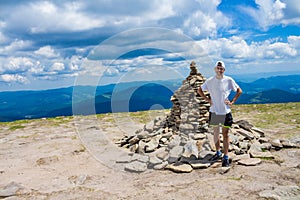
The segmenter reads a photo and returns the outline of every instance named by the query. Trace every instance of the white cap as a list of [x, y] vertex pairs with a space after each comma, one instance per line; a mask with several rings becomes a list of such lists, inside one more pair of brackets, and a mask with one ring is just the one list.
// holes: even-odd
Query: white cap
[[223, 61], [217, 61], [215, 65], [215, 67], [220, 66], [222, 66], [225, 70], [225, 65]]

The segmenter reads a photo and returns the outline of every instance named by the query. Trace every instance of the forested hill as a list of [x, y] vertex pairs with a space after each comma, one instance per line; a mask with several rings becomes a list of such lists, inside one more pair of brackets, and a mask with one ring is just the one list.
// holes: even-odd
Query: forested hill
[[[119, 112], [148, 110], [153, 109], [153, 105], [161, 105], [158, 107], [167, 109], [172, 106], [170, 99], [171, 95], [180, 87], [182, 80], [173, 80], [171, 81], [143, 82], [119, 83], [118, 85], [112, 84], [104, 86], [93, 87], [87, 86], [80, 86], [48, 90], [34, 91], [26, 91], [0, 92], [0, 121], [10, 121], [22, 119], [63, 116], [68, 116], [73, 114], [72, 107], [76, 106], [84, 109], [92, 103], [94, 105], [96, 113], [105, 113], [115, 111]], [[237, 103], [242, 104], [250, 104], [294, 102], [300, 102], [300, 75], [290, 75], [288, 76], [278, 76], [260, 79], [250, 83], [246, 83], [237, 81], [240, 86], [244, 91]], [[85, 114], [95, 114], [87, 109]], [[73, 93], [73, 91], [79, 91], [79, 93]], [[80, 98], [76, 98], [76, 95], [80, 95]]]

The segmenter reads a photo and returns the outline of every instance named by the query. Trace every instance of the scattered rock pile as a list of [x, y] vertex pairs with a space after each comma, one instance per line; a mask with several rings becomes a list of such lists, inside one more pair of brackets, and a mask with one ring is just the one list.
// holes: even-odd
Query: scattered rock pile
[[[160, 117], [156, 117], [154, 121], [148, 123], [141, 130], [137, 130], [135, 134], [125, 136], [116, 143], [120, 146], [127, 148], [132, 152], [127, 157], [116, 161], [119, 163], [126, 163], [125, 170], [133, 172], [142, 172], [148, 169], [168, 169], [175, 172], [190, 172], [195, 169], [207, 168], [215, 164], [209, 161], [215, 150], [213, 135], [208, 126], [209, 104], [201, 97], [197, 93], [197, 89], [206, 80], [198, 71], [193, 61], [190, 66], [191, 71], [189, 76], [183, 81], [182, 85], [174, 94], [171, 98], [173, 105], [169, 114], [166, 118]], [[269, 150], [275, 149], [299, 147], [299, 144], [294, 144], [287, 140], [271, 140], [265, 137], [265, 133], [244, 120], [240, 120], [234, 122], [230, 135], [230, 145], [229, 149], [231, 161], [243, 165], [251, 166], [259, 164], [262, 158], [266, 158], [273, 159], [274, 157]], [[221, 146], [222, 144], [222, 135], [220, 135]]]

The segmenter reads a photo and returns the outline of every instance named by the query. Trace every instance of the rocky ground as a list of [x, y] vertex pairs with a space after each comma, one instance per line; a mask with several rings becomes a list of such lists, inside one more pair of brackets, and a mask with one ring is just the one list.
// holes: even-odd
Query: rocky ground
[[[300, 148], [285, 148], [277, 151], [273, 150], [274, 159], [262, 159], [260, 164], [253, 166], [246, 166], [233, 163], [230, 169], [223, 171], [219, 162], [206, 169], [200, 169], [194, 170], [190, 173], [175, 173], [169, 170], [147, 170], [141, 173], [134, 173], [125, 171], [121, 163], [114, 162], [129, 152], [125, 149], [119, 147], [114, 143], [123, 136], [124, 132], [133, 132], [143, 126], [143, 124], [123, 116], [112, 116], [112, 113], [100, 116], [78, 117], [61, 117], [50, 119], [31, 120], [0, 124], [1, 131], [0, 136], [0, 198], [9, 199], [140, 199], [263, 199], [300, 199]], [[290, 126], [286, 124], [265, 131], [268, 137], [276, 138], [276, 132], [280, 132], [282, 138], [282, 131]], [[299, 136], [299, 126], [292, 137], [298, 142]], [[239, 116], [246, 116], [243, 114], [235, 113]]]

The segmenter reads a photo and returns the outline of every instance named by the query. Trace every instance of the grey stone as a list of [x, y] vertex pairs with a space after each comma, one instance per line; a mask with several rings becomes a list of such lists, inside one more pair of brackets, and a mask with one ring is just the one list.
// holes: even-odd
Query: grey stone
[[243, 159], [238, 161], [238, 165], [239, 164], [247, 166], [253, 166], [257, 165], [261, 163], [261, 159], [257, 158], [249, 158], [247, 159]]
[[135, 153], [136, 154], [133, 154], [132, 158], [131, 156], [131, 161], [137, 161], [141, 162], [146, 163], [149, 161], [149, 156], [147, 155], [143, 155]]
[[148, 122], [146, 125], [145, 123], [144, 129], [145, 131], [152, 132], [153, 131], [154, 121], [152, 121]]
[[168, 159], [169, 163], [172, 163], [178, 161], [178, 160], [182, 154], [183, 152], [183, 147], [181, 146], [177, 146], [173, 148], [172, 148], [169, 153], [169, 157]]
[[239, 141], [239, 137], [235, 135], [231, 134], [230, 133], [229, 137], [232, 144], [237, 145]]
[[243, 150], [247, 151], [250, 145], [249, 143], [245, 142], [239, 142], [239, 147]]
[[240, 129], [236, 131], [238, 132], [238, 133], [247, 138], [251, 140], [255, 138], [253, 134], [249, 131], [241, 129]]
[[275, 157], [271, 152], [267, 151], [268, 152], [250, 152], [251, 157], [256, 158], [270, 158], [274, 159]]
[[165, 151], [163, 151], [156, 154], [156, 156], [160, 159], [166, 161], [169, 157], [169, 153]]
[[260, 138], [261, 137], [260, 133], [257, 132], [251, 129], [251, 131], [250, 131], [256, 139]]
[[265, 135], [264, 131], [261, 131], [263, 130], [256, 128], [258, 127], [252, 127], [251, 130], [256, 132], [260, 134], [260, 137], [265, 137]]
[[154, 137], [146, 144], [145, 148], [145, 152], [151, 152], [153, 151], [158, 147], [160, 138], [161, 138], [161, 135], [158, 135]]
[[237, 146], [234, 145], [233, 148], [235, 149], [233, 149], [235, 154], [238, 155], [245, 154], [245, 151], [241, 149]]
[[256, 142], [252, 144], [251, 145], [248, 152], [250, 153], [255, 152], [262, 152], [261, 146], [260, 143]]
[[197, 160], [193, 161], [190, 161], [189, 164], [191, 165], [193, 169], [204, 169], [208, 168], [211, 164], [212, 163], [202, 163], [201, 161]]
[[145, 153], [145, 148], [147, 145], [147, 143], [141, 140], [140, 140], [138, 144], [138, 153]]
[[224, 174], [228, 172], [230, 172], [228, 171], [232, 168], [230, 167], [221, 167], [219, 170], [220, 175], [221, 174]]
[[282, 140], [281, 143], [282, 144], [284, 148], [296, 148], [297, 147], [296, 144], [293, 143], [288, 140]]
[[198, 158], [201, 159], [205, 159], [206, 157], [210, 157], [215, 154], [214, 153], [213, 151], [209, 151], [204, 149], [205, 150], [201, 150], [199, 153]]
[[187, 157], [189, 157], [193, 155], [194, 156], [197, 158], [198, 158], [198, 154], [199, 154], [198, 148], [196, 144], [196, 141], [194, 140], [190, 140], [184, 145], [183, 149], [184, 147], [184, 151], [182, 155], [182, 156]]
[[191, 165], [182, 163], [172, 163], [174, 164], [170, 164], [165, 167], [165, 169], [168, 169], [174, 172], [181, 173], [189, 173], [193, 171], [193, 169]]
[[300, 198], [300, 187], [298, 186], [277, 186], [277, 187], [271, 190], [265, 190], [259, 193], [259, 196], [263, 198], [278, 200], [299, 200]]
[[161, 138], [160, 141], [164, 144], [166, 144], [168, 140], [167, 138]]
[[150, 133], [147, 131], [143, 131], [141, 132], [136, 135], [137, 137], [137, 138], [141, 139], [145, 139], [149, 137], [150, 137]]
[[179, 145], [181, 143], [181, 139], [179, 135], [174, 135], [168, 145], [168, 146], [170, 149], [174, 148], [174, 147]]
[[129, 148], [131, 152], [137, 152], [138, 150], [139, 145], [137, 144], [133, 144], [135, 145], [131, 145]]
[[248, 131], [251, 131], [251, 128], [254, 126], [252, 125], [247, 121], [245, 120], [240, 120], [236, 122], [236, 124], [240, 125], [238, 126]]
[[153, 168], [153, 169], [158, 170], [165, 169], [165, 167], [169, 164], [167, 163], [169, 162], [165, 161], [160, 164], [155, 165]]
[[3, 198], [4, 198], [17, 195], [20, 190], [24, 189], [21, 185], [15, 182], [12, 182], [10, 183], [4, 187], [2, 188], [0, 188], [0, 197]]
[[165, 138], [165, 139], [169, 139], [173, 134], [172, 132], [164, 132], [166, 133], [162, 134], [162, 139]]
[[147, 164], [143, 162], [135, 161], [132, 162], [125, 165], [125, 169], [126, 171], [138, 173], [143, 172], [147, 170]]
[[269, 141], [272, 145], [274, 147], [278, 148], [282, 148], [283, 146], [280, 141], [279, 139], [274, 139], [270, 141]]
[[183, 124], [181, 124], [180, 127], [181, 130], [193, 130], [194, 128], [195, 127], [191, 124], [187, 123]]
[[85, 174], [81, 174], [80, 176], [79, 174], [79, 178], [78, 176], [75, 183], [77, 185], [83, 185], [87, 179], [89, 177]]
[[194, 140], [198, 140], [205, 139], [207, 137], [206, 134], [200, 133], [196, 134], [195, 134], [193, 138]]
[[261, 149], [264, 150], [270, 150], [272, 147], [273, 146], [269, 143], [262, 143], [261, 145]]
[[152, 136], [161, 135], [163, 133], [164, 129], [162, 128], [157, 127], [159, 128], [159, 129], [150, 135]]
[[116, 163], [129, 163], [132, 159], [132, 155], [126, 154], [122, 154], [116, 161]]
[[261, 143], [268, 143], [269, 141], [269, 139], [265, 137], [261, 137], [257, 140]]
[[150, 156], [149, 162], [149, 166], [152, 167], [156, 165], [164, 163], [163, 162], [163, 161], [155, 156]]
[[249, 159], [250, 157], [250, 155], [248, 154], [240, 154], [242, 155], [238, 155], [234, 157], [232, 161], [236, 162], [234, 161], [236, 161]]
[[140, 139], [136, 136], [132, 137], [132, 138], [128, 140], [128, 143], [132, 145], [138, 143]]

